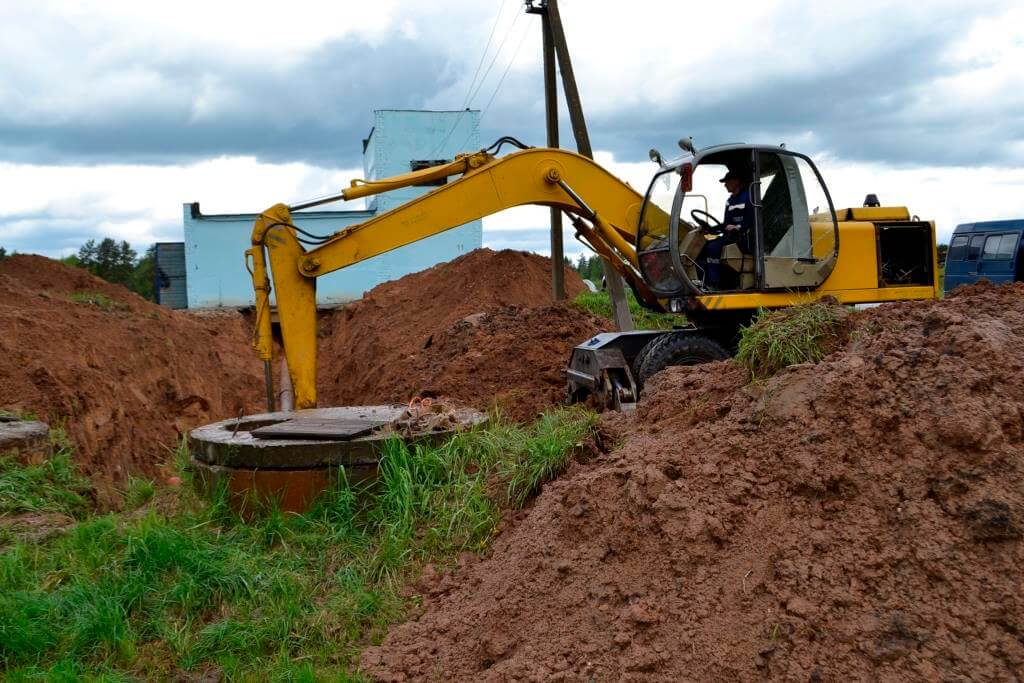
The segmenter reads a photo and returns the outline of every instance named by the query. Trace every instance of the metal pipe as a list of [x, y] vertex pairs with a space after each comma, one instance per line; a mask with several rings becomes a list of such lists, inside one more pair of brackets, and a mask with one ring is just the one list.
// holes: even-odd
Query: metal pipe
[[294, 410], [294, 392], [287, 361], [287, 357], [282, 357], [280, 373], [280, 410], [288, 412]]
[[275, 408], [274, 407], [275, 403], [274, 398], [273, 381], [272, 364], [270, 360], [265, 360], [264, 362], [265, 380], [267, 407], [268, 412], [274, 412]]
[[596, 213], [561, 177], [557, 182], [560, 188], [568, 194], [586, 214], [588, 219], [593, 220]]
[[289, 206], [289, 211], [297, 211], [345, 199], [344, 193], [338, 193], [331, 195], [327, 195], [322, 197], [316, 198], [294, 205]]

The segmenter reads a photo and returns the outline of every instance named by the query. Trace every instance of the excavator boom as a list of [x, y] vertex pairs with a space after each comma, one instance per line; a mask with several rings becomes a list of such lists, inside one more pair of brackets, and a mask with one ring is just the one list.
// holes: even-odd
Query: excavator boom
[[[316, 278], [403, 246], [512, 207], [532, 204], [558, 208], [569, 215], [580, 236], [624, 277], [641, 299], [655, 306], [658, 302], [639, 274], [634, 240], [643, 197], [628, 185], [588, 158], [563, 149], [527, 148], [498, 158], [485, 151], [460, 156], [451, 163], [379, 181], [357, 181], [337, 196], [293, 207], [277, 204], [261, 214], [253, 228], [251, 248], [247, 251], [256, 295], [257, 327], [254, 345], [261, 359], [269, 363], [272, 355], [268, 262], [276, 290], [279, 322], [297, 409], [316, 407]], [[292, 223], [292, 208], [303, 208], [335, 199], [351, 199], [458, 175], [454, 180], [422, 196], [368, 221], [347, 227], [308, 249], [303, 246], [303, 232]]]
[[[643, 306], [685, 314], [691, 325], [667, 331], [620, 332], [600, 335], [574, 348], [567, 372], [567, 395], [577, 401], [593, 395], [600, 404], [626, 409], [635, 404], [644, 380], [666, 365], [722, 359], [734, 351], [739, 332], [760, 309], [784, 307], [827, 295], [847, 304], [934, 298], [938, 291], [934, 224], [916, 219], [901, 207], [835, 210], [822, 178], [808, 157], [782, 147], [740, 144], [708, 147], [668, 164], [661, 162], [645, 197], [587, 157], [562, 149], [525, 147], [505, 137], [492, 147], [437, 166], [377, 181], [357, 180], [339, 194], [290, 207], [279, 203], [258, 216], [248, 253], [257, 305], [257, 326], [254, 346], [269, 368], [273, 347], [270, 313], [271, 275], [278, 302], [278, 317], [296, 408], [315, 408], [317, 399], [316, 278], [508, 208], [530, 204], [551, 207], [568, 215], [579, 236], [625, 280]], [[758, 179], [749, 186], [754, 220], [746, 252], [726, 241], [719, 263], [735, 272], [734, 285], [721, 286], [704, 278], [702, 259], [707, 238], [694, 211], [683, 211], [696, 174], [715, 173], [721, 167], [748, 169]], [[445, 178], [448, 183], [376, 217], [321, 238], [294, 226], [291, 212], [337, 199], [353, 199]], [[668, 180], [672, 205], [657, 203], [659, 181]], [[824, 209], [811, 211], [807, 196], [818, 189], [824, 194]], [[522, 149], [500, 157], [494, 156], [507, 141]]]

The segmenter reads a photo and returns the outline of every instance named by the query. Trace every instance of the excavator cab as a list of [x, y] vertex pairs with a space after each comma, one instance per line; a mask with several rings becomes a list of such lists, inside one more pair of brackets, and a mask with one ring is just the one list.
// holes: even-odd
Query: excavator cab
[[[660, 298], [671, 300], [713, 294], [812, 289], [822, 284], [834, 269], [838, 253], [838, 221], [829, 193], [816, 167], [807, 156], [779, 147], [742, 145], [723, 145], [696, 151], [661, 167], [651, 182], [641, 208], [636, 240], [639, 268], [648, 286]], [[721, 212], [712, 212], [709, 207], [724, 206], [728, 193], [719, 181], [730, 171], [738, 171], [749, 179], [749, 200], [753, 205], [754, 224], [745, 239], [722, 248], [722, 276], [716, 288], [710, 284], [703, 252], [708, 241], [722, 238]]]

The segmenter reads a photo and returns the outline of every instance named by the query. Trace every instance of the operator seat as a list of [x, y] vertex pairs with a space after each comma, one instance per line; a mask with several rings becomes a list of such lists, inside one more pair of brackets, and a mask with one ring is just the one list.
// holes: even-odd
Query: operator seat
[[733, 243], [725, 246], [722, 251], [721, 264], [727, 267], [733, 271], [738, 275], [739, 289], [752, 289], [755, 284], [755, 277], [754, 256], [743, 253], [737, 244]]
[[681, 221], [681, 225], [687, 225], [688, 229], [686, 233], [680, 241], [679, 249], [684, 268], [687, 276], [693, 282], [702, 281], [702, 273], [698, 272], [696, 265], [696, 261], [702, 252], [708, 240], [698, 227], [693, 226]]

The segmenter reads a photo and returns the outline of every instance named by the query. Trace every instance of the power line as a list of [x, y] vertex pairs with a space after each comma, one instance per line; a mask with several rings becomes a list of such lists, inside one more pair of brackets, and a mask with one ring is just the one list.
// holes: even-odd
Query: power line
[[[494, 101], [513, 65], [530, 32], [530, 28], [528, 25], [522, 33], [522, 35], [505, 69], [485, 107], [481, 111], [481, 118], [487, 112]], [[469, 135], [458, 148], [463, 149], [472, 135], [472, 130]]]
[[476, 97], [483, 85], [491, 69], [497, 60], [503, 48], [515, 25], [522, 13], [517, 13], [511, 25], [506, 29], [506, 33], [498, 47], [496, 52], [475, 90], [470, 98], [469, 103]]
[[484, 108], [482, 109], [481, 116], [483, 116], [488, 110], [502, 86], [522, 47], [525, 43], [531, 28], [527, 26], [523, 33], [521, 38], [494, 91]]
[[507, 3], [505, 0], [499, 0], [499, 6], [486, 43], [470, 84], [461, 109], [465, 110], [470, 100], [470, 96], [487, 54], [501, 16]]
[[[438, 145], [434, 149], [430, 156], [435, 157], [439, 154], [459, 124], [471, 100], [480, 70], [486, 58], [498, 24], [503, 13], [504, 7], [508, 4], [507, 0], [499, 0], [498, 9], [489, 35], [477, 66], [468, 88], [461, 108], [459, 113], [451, 127]], [[500, 45], [497, 52], [500, 52]]]

